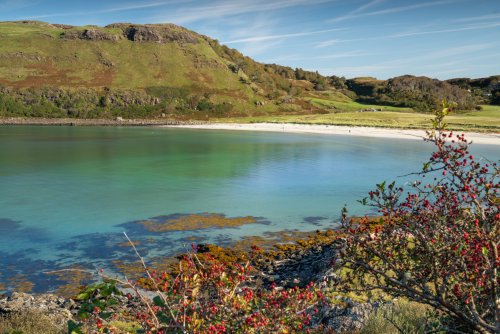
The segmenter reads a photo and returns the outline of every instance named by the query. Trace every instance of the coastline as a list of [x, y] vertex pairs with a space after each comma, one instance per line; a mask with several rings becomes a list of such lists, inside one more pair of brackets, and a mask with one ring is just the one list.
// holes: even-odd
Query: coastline
[[66, 118], [40, 118], [18, 117], [11, 117], [7, 118], [0, 118], [0, 126], [30, 125], [45, 126], [152, 126], [185, 125], [195, 125], [202, 124], [205, 122], [195, 121], [182, 121], [170, 119], [119, 119], [121, 118], [113, 119], [88, 119]]
[[[372, 127], [358, 126], [350, 126], [315, 124], [275, 123], [211, 123], [204, 121], [185, 121], [169, 119], [86, 119], [60, 118], [43, 118], [11, 117], [9, 118], [0, 118], [0, 126], [34, 125], [39, 126], [150, 126], [191, 129], [208, 130], [258, 131], [263, 132], [278, 132], [308, 134], [337, 135], [343, 135], [380, 138], [412, 140], [422, 140], [425, 136], [425, 130]], [[467, 138], [477, 144], [500, 145], [500, 133], [483, 133], [455, 131], [458, 133], [465, 133]]]
[[[426, 130], [415, 130], [391, 128], [386, 128], [347, 126], [308, 124], [280, 123], [252, 123], [248, 124], [240, 123], [203, 123], [199, 124], [190, 124], [166, 125], [161, 127], [212, 130], [226, 130], [249, 131], [276, 132], [312, 134], [357, 136], [377, 138], [399, 139], [410, 140], [422, 140], [426, 135]], [[483, 133], [465, 132], [457, 131], [457, 133], [464, 133], [466, 137], [474, 143], [481, 144], [496, 145], [500, 145], [500, 133]]]

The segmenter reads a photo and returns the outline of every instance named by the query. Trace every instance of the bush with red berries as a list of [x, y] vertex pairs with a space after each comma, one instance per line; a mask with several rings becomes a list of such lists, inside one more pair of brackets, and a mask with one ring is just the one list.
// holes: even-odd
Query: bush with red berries
[[367, 220], [351, 225], [346, 232], [347, 246], [344, 262], [348, 274], [344, 276], [343, 287], [347, 290], [352, 288], [352, 282], [356, 281], [363, 291], [378, 290], [393, 296], [403, 296], [411, 300], [432, 306], [441, 316], [441, 329], [456, 333], [500, 333], [500, 278], [498, 270], [500, 262], [500, 228], [499, 167], [497, 163], [475, 158], [469, 150], [469, 143], [464, 135], [445, 130], [444, 118], [452, 109], [445, 104], [442, 111], [437, 112], [434, 124], [435, 130], [428, 132], [427, 140], [435, 145], [435, 150], [421, 172], [415, 174], [419, 178], [406, 191], [392, 183], [382, 183], [364, 200], [365, 204], [373, 206], [381, 216], [379, 225], [369, 224]]

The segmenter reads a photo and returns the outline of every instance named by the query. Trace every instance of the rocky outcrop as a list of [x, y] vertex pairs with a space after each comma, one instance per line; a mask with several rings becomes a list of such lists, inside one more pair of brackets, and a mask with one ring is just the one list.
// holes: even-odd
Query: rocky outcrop
[[198, 35], [195, 33], [174, 24], [151, 24], [141, 25], [129, 23], [114, 23], [106, 26], [105, 28], [118, 28], [122, 30], [126, 38], [132, 41], [165, 43], [174, 41], [188, 43], [198, 43]]
[[[188, 30], [173, 24], [160, 24], [142, 25], [123, 23], [115, 23], [102, 28], [97, 27], [81, 30], [70, 30], [63, 32], [60, 38], [72, 40], [78, 39], [82, 40], [101, 41], [115, 41], [126, 38], [131, 41], [138, 42], [151, 42], [160, 43], [175, 42], [195, 44], [199, 42], [197, 34], [193, 33]], [[113, 34], [105, 29], [121, 29], [123, 33]]]
[[32, 294], [20, 293], [15, 292], [9, 297], [0, 298], [0, 316], [6, 314], [19, 313], [32, 311], [36, 311], [50, 318], [53, 323], [59, 326], [65, 326], [68, 321], [73, 319], [72, 311], [76, 309], [77, 305], [74, 301], [50, 294], [30, 295]]
[[122, 36], [108, 33], [97, 29], [86, 29], [82, 31], [67, 31], [62, 34], [61, 38], [70, 40], [79, 39], [83, 40], [100, 41], [116, 41], [122, 38]]
[[175, 42], [194, 43], [198, 43], [198, 40], [195, 34], [188, 31], [177, 26], [169, 24], [164, 25], [134, 25], [127, 27], [124, 31], [125, 36], [131, 41], [146, 42], [152, 42], [163, 43], [177, 41]]
[[318, 245], [307, 248], [292, 249], [284, 255], [282, 259], [278, 259], [269, 263], [264, 265], [262, 274], [266, 283], [272, 282], [280, 286], [288, 287], [297, 286], [305, 286], [311, 281], [316, 282], [322, 285], [329, 285], [329, 282], [335, 281], [336, 277], [332, 269], [332, 264], [335, 259], [339, 258], [339, 253], [342, 249], [343, 245], [342, 241], [338, 240], [328, 245]]
[[357, 303], [353, 304], [350, 304], [346, 306], [330, 306], [323, 309], [320, 314], [321, 324], [327, 329], [332, 330], [336, 333], [357, 333], [363, 329], [371, 313], [375, 309], [375, 305], [368, 303]]

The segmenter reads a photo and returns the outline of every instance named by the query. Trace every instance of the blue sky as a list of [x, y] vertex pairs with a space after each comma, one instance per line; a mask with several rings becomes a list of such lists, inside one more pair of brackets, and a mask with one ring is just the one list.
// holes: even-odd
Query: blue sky
[[500, 74], [500, 0], [265, 0], [148, 0], [144, 1], [114, 0], [86, 1], [62, 0], [0, 0], [0, 20], [35, 19], [53, 23], [106, 25], [115, 22], [152, 23], [175, 23], [217, 39], [224, 44], [228, 45], [261, 62], [278, 64], [318, 71], [323, 74], [351, 77], [362, 76], [372, 76], [383, 79], [404, 74], [424, 75], [441, 79], [457, 77], [481, 77]]

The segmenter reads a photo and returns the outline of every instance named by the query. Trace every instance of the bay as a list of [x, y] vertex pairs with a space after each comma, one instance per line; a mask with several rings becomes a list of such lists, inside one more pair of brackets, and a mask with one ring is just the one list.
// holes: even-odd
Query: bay
[[[15, 285], [12, 276], [34, 281], [34, 292], [54, 289], [56, 284], [39, 273], [76, 264], [102, 266], [124, 255], [117, 245], [123, 239], [121, 231], [127, 231], [133, 239], [156, 238], [162, 242], [146, 250], [150, 256], [171, 254], [184, 250], [189, 241], [227, 243], [245, 236], [262, 235], [267, 232], [287, 230], [308, 231], [336, 226], [342, 208], [346, 203], [352, 215], [362, 215], [370, 211], [358, 203], [378, 182], [395, 179], [400, 184], [411, 181], [411, 177], [400, 178], [396, 176], [418, 171], [432, 152], [433, 146], [422, 141], [327, 135], [312, 135], [281, 133], [221, 131], [141, 127], [47, 127], [21, 126], [0, 128], [0, 267], [0, 283], [7, 287]], [[134, 227], [141, 221], [162, 215], [219, 214], [228, 217], [257, 217], [257, 223], [227, 228], [190, 229], [153, 234]], [[500, 158], [499, 146], [473, 145], [474, 154], [496, 160]]]

